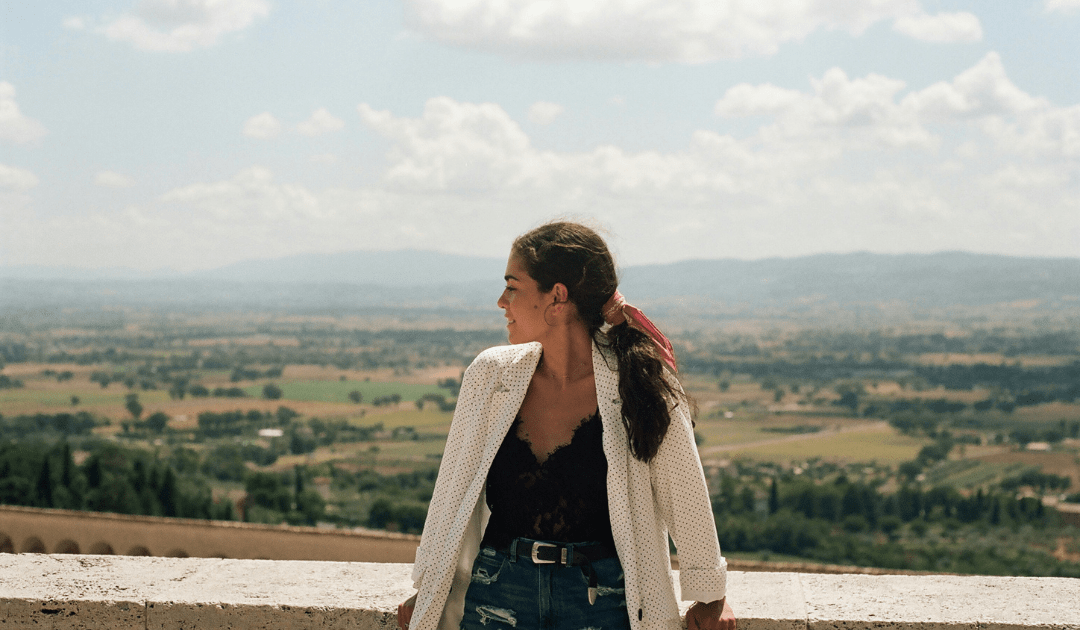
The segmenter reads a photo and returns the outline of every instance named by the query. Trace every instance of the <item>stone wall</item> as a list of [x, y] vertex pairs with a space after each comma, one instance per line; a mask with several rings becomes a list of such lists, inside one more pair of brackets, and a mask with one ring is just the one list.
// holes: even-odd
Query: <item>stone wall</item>
[[412, 562], [419, 536], [382, 532], [356, 532], [344, 530], [273, 526], [234, 522], [165, 518], [5, 506], [0, 506], [0, 552], [77, 553], [182, 557], [204, 557], [254, 559], [357, 561], [380, 562]]
[[[396, 604], [411, 594], [410, 565], [396, 564], [25, 554], [0, 554], [0, 628], [100, 628], [108, 630], [206, 628], [334, 628], [368, 630], [394, 630]], [[1015, 630], [1041, 628], [1080, 630], [1080, 580], [1065, 578], [1016, 578], [953, 576], [889, 576], [730, 572], [729, 597], [738, 616], [740, 630], [825, 630], [887, 627], [914, 630]]]

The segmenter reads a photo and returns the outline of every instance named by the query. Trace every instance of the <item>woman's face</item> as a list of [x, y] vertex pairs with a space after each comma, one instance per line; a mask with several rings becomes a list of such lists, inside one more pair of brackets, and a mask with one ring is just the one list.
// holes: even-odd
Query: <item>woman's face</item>
[[506, 285], [503, 292], [498, 300], [497, 305], [504, 310], [507, 321], [508, 341], [513, 344], [541, 341], [552, 328], [545, 320], [546, 309], [554, 302], [554, 288], [546, 293], [541, 292], [536, 281], [529, 276], [517, 255], [511, 254], [506, 268], [505, 277]]

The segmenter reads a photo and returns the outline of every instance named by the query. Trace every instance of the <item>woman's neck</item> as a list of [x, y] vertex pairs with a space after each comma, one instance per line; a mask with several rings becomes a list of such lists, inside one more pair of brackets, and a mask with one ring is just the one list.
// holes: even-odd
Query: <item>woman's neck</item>
[[592, 339], [584, 325], [578, 322], [564, 328], [543, 342], [543, 352], [538, 370], [545, 376], [552, 379], [561, 385], [568, 385], [593, 374], [592, 361]]

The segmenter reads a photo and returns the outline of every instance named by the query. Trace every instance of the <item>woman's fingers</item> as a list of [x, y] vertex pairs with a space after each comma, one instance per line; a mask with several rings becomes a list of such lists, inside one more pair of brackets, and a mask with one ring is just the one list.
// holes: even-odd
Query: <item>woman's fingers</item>
[[736, 630], [736, 624], [737, 626], [736, 618], [732, 609], [725, 599], [722, 613], [720, 619], [720, 630]]
[[400, 630], [408, 630], [409, 625], [414, 608], [415, 602], [415, 595], [406, 601], [398, 606], [397, 613], [397, 623]]

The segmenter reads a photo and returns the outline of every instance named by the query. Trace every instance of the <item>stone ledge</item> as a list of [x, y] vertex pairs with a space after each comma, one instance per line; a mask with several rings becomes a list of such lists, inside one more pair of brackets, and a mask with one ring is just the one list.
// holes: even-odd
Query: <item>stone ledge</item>
[[[367, 563], [19, 554], [0, 554], [0, 626], [7, 628], [100, 628], [104, 630], [219, 628], [335, 628], [363, 630], [394, 630], [396, 605], [411, 594], [410, 565]], [[792, 573], [752, 573], [732, 571], [729, 576], [729, 594], [742, 630], [822, 630], [889, 627], [916, 630], [1014, 630], [1037, 628], [1080, 630], [1080, 580], [1067, 578], [1008, 578], [973, 576], [912, 576], [816, 575]]]

